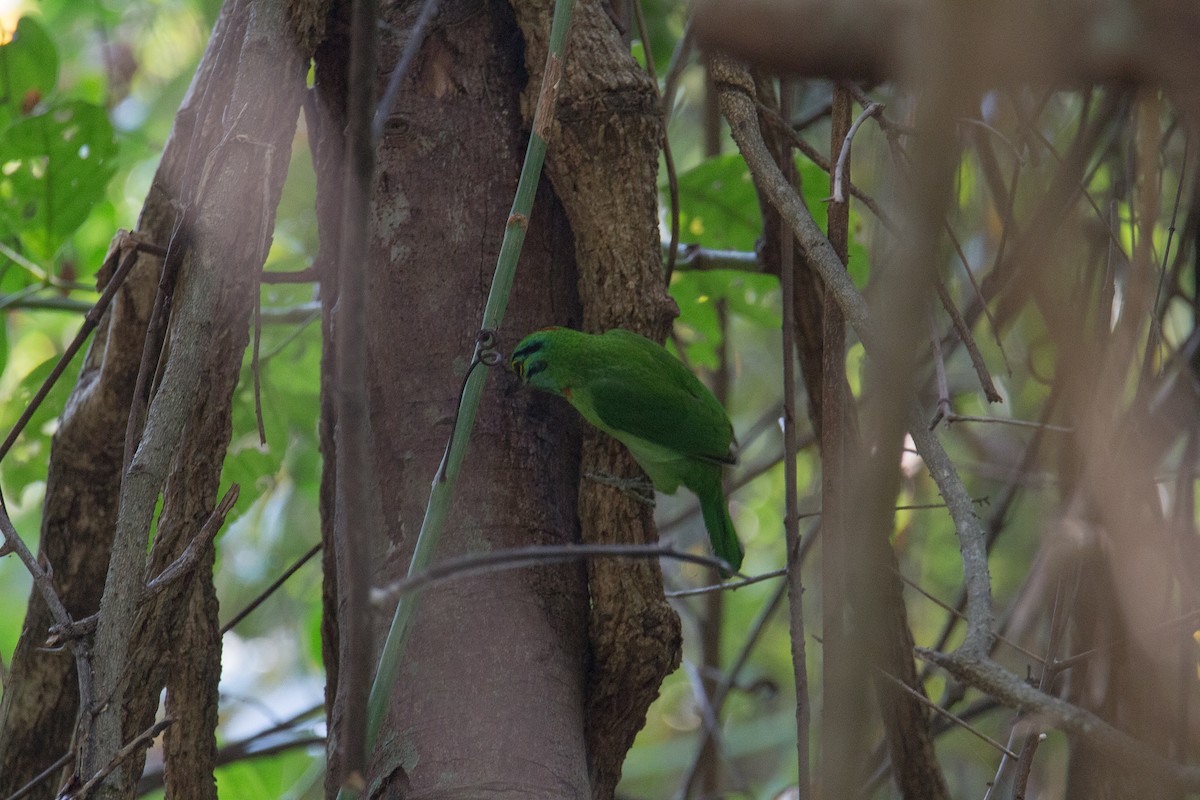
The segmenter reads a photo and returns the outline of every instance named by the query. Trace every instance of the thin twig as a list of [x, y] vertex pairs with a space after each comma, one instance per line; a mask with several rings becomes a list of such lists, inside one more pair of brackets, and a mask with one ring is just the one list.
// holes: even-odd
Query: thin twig
[[[970, 329], [946, 288], [944, 282], [939, 279], [935, 283], [940, 302], [950, 318], [956, 333], [966, 349], [979, 381], [989, 402], [1001, 402], [1003, 398], [995, 386], [989, 370]], [[979, 297], [979, 286], [975, 284], [973, 275], [963, 255], [963, 262]], [[995, 331], [995, 321], [991, 319], [986, 303], [981, 303], [983, 308]], [[1000, 345], [1001, 354], [1007, 364], [1007, 357], [997, 335], [996, 343]], [[957, 240], [951, 232], [951, 237], [960, 253], [961, 249], [957, 244]]]
[[[968, 326], [947, 292], [942, 281], [938, 280], [935, 285], [944, 308], [950, 316], [955, 328], [969, 355], [989, 402], [1000, 402], [1001, 398], [994, 385], [982, 356]], [[948, 236], [974, 290], [981, 303], [981, 309], [989, 322], [997, 348], [1006, 364], [1008, 360], [998, 327], [990, 309], [983, 300], [983, 294], [956, 234], [947, 219], [942, 219], [943, 229]], [[905, 165], [909, 164], [907, 151], [899, 140], [900, 133], [911, 134], [910, 130], [889, 119], [881, 110], [874, 116], [899, 158]], [[851, 90], [861, 104], [868, 105], [873, 101], [857, 87], [851, 86]]]
[[[1051, 614], [1049, 642], [1047, 648], [1047, 657], [1039, 681], [1039, 689], [1048, 693], [1059, 673], [1055, 662], [1060, 645], [1065, 632], [1067, 616], [1063, 608], [1074, 606], [1075, 596], [1079, 586], [1081, 563], [1076, 561], [1072, 574], [1071, 598], [1064, 600], [1064, 589], [1062, 576], [1057, 583], [1054, 604]], [[1014, 800], [1023, 800], [1030, 776], [1037, 748], [1046, 738], [1045, 732], [1034, 730], [1025, 740], [1018, 759], [1013, 794]]]
[[74, 756], [73, 751], [68, 751], [52, 764], [30, 780], [5, 800], [19, 800], [29, 794], [42, 783], [51, 777], [70, 762]]
[[[724, 703], [734, 686], [754, 647], [761, 638], [767, 624], [775, 613], [783, 599], [787, 589], [786, 582], [780, 584], [750, 626], [746, 639], [736, 657], [709, 699], [715, 715], [719, 715]], [[701, 741], [695, 751], [695, 755], [681, 782], [680, 790], [676, 794], [677, 800], [681, 800], [689, 795], [700, 766], [699, 760], [705, 749], [705, 742]], [[704, 738], [709, 736], [706, 730]]]
[[[813, 163], [826, 173], [832, 175], [835, 167], [820, 151], [803, 139], [791, 125], [773, 109], [762, 103], [756, 102], [756, 109], [771, 126], [788, 138], [791, 144]], [[874, 215], [889, 233], [898, 236], [899, 228], [878, 202], [847, 178], [848, 191], [851, 196], [861, 201]], [[826, 109], [824, 115], [829, 114]]]
[[999, 417], [990, 417], [967, 415], [961, 415], [954, 412], [945, 414], [945, 419], [948, 424], [960, 422], [991, 423], [1045, 430], [1060, 433], [1073, 433], [1075, 428], [1048, 423]]
[[[692, 762], [698, 767], [707, 767], [705, 756], [712, 759], [712, 763], [728, 762], [726, 741], [719, 723], [720, 709], [714, 701], [715, 691], [711, 698], [705, 690], [704, 680], [694, 663], [684, 658], [683, 666], [702, 719], [701, 740], [696, 750], [697, 756]], [[679, 794], [679, 798], [686, 798], [690, 793], [692, 784], [699, 771], [695, 770], [690, 773]], [[739, 788], [744, 787], [744, 779], [733, 784]]]
[[[962, 620], [966, 620], [965, 614], [926, 590], [895, 567], [891, 567], [891, 571], [898, 576], [901, 581], [930, 601], [947, 612]], [[1046, 658], [1033, 652], [1013, 641], [997, 633], [996, 640], [1027, 656], [1034, 661], [1040, 664], [1046, 663]]]
[[447, 559], [419, 572], [372, 591], [372, 602], [377, 605], [387, 603], [419, 591], [434, 583], [486, 573], [551, 563], [568, 562], [596, 557], [645, 558], [665, 558], [708, 566], [738, 576], [724, 560], [715, 557], [676, 550], [672, 546], [658, 544], [654, 545], [595, 544], [591, 545], [539, 545], [523, 547], [506, 548]]
[[667, 591], [663, 593], [665, 597], [673, 599], [695, 596], [724, 591], [732, 591], [768, 580], [786, 576], [788, 571], [785, 567], [735, 581], [728, 581], [717, 584], [712, 584], [690, 589]]
[[[798, 774], [798, 793], [801, 800], [807, 800], [811, 783], [809, 746], [811, 706], [807, 677], [806, 637], [803, 610], [804, 591], [800, 553], [798, 477], [798, 460], [799, 446], [797, 430], [796, 365], [797, 346], [795, 289], [796, 283], [796, 243], [790, 225], [782, 224], [778, 228], [782, 310], [780, 341], [782, 364], [785, 508], [784, 533], [787, 550], [787, 586], [789, 609], [789, 641], [796, 698], [796, 750]], [[779, 156], [779, 166], [792, 188], [796, 182], [796, 172], [790, 149], [785, 144]], [[783, 80], [780, 89], [781, 116], [787, 117], [790, 110], [788, 82]]]
[[281, 284], [320, 283], [320, 275], [318, 270], [311, 266], [300, 270], [290, 271], [263, 270], [260, 275], [260, 282], [268, 285]]
[[[54, 588], [50, 578], [20, 537], [9, 517], [3, 502], [0, 497], [0, 532], [4, 537], [3, 551], [16, 553], [29, 572], [51, 615], [57, 625], [69, 630], [74, 624], [70, 614]], [[88, 642], [80, 638], [68, 642], [75, 660], [79, 702], [80, 709], [90, 709], [95, 700], [95, 675]]]
[[1164, 782], [1163, 790], [1178, 790], [1188, 793], [1200, 792], [1200, 767], [1171, 761], [1143, 742], [1118, 729], [1091, 712], [1039, 690], [986, 656], [982, 658], [960, 651], [948, 654], [917, 647], [917, 656], [940, 667], [962, 682], [991, 696], [1005, 705], [1039, 715], [1059, 730], [1086, 741], [1117, 766], [1133, 768], [1156, 777]]
[[664, 124], [669, 122], [673, 110], [675, 91], [689, 55], [694, 48], [694, 40], [692, 20], [690, 9], [681, 35], [672, 54], [664, 81], [661, 101]]
[[272, 583], [221, 627], [220, 632], [222, 636], [231, 630], [254, 611], [306, 563], [321, 550], [322, 546], [320, 541], [299, 558]]
[[[730, 250], [720, 250], [705, 248], [695, 244], [685, 244], [676, 247], [675, 270], [707, 270], [730, 269], [749, 271], [759, 271], [763, 268], [758, 254], [754, 252]], [[664, 242], [662, 248], [664, 257], [669, 258], [669, 243]]]
[[934, 321], [931, 315], [929, 321], [931, 332], [930, 337], [934, 363], [937, 388], [937, 409], [934, 417], [930, 424], [930, 430], [934, 429], [941, 420], [949, 413], [953, 413], [940, 338]]
[[11, 522], [4, 504], [0, 502], [0, 531], [5, 541], [0, 549], [0, 556], [12, 553], [16, 554], [30, 575], [48, 609], [58, 625], [68, 627], [72, 625], [72, 618], [54, 587], [49, 576], [26, 545]]
[[147, 601], [163, 591], [172, 583], [187, 575], [194, 569], [202, 554], [211, 544], [224, 522], [227, 515], [237, 501], [240, 491], [240, 486], [234, 482], [229, 488], [206, 520], [201, 529], [178, 557], [147, 584], [143, 602]]
[[295, 329], [286, 336], [260, 359], [260, 364], [265, 365], [278, 355], [300, 336], [309, 325], [321, 317], [321, 309], [317, 307], [308, 312], [298, 323]]
[[[676, 265], [675, 263], [680, 236], [680, 207], [678, 181], [674, 159], [672, 154], [665, 115], [662, 130], [662, 149], [668, 182], [670, 237], [667, 259], [664, 271], [666, 284], [669, 285]], [[659, 95], [659, 85], [647, 26], [642, 6], [642, 0], [633, 0], [632, 4], [639, 37], [641, 39], [647, 72], [654, 87], [655, 93]], [[660, 93], [659, 100], [661, 106], [664, 101]]]
[[8, 258], [19, 266], [27, 271], [40, 281], [47, 284], [51, 282], [53, 277], [49, 271], [43, 269], [4, 242], [0, 241], [0, 254]]
[[0, 461], [5, 457], [21, 433], [84, 343], [98, 324], [119, 289], [138, 260], [139, 251], [147, 248], [145, 244], [139, 242], [132, 234], [122, 231], [117, 236], [108, 258], [115, 258], [117, 253], [123, 253], [119, 265], [98, 300], [92, 305], [76, 335], [14, 425], [0, 448]]
[[890, 674], [879, 670], [881, 675], [917, 699], [923, 705], [949, 720], [991, 746], [1008, 757], [1016, 759], [1018, 755], [999, 742], [980, 731], [976, 728], [930, 700], [921, 693]]
[[381, 141], [384, 131], [384, 127], [396, 100], [404, 77], [407, 73], [416, 54], [424, 40], [427, 27], [437, 9], [438, 4], [437, 0], [425, 0], [416, 21], [411, 29], [403, 51], [389, 77], [388, 84], [377, 106], [371, 126], [371, 135], [375, 142]]
[[[1128, 637], [1118, 637], [1095, 647], [1057, 661], [1053, 664], [1056, 670], [1061, 671], [1071, 668], [1084, 661], [1094, 657], [1128, 641]], [[1145, 633], [1161, 634], [1166, 632], [1171, 628], [1187, 623], [1192, 624], [1200, 615], [1200, 609], [1194, 609], [1172, 618], [1159, 623], [1148, 629]]]
[[846, 192], [845, 184], [849, 181], [845, 174], [845, 166], [849, 158], [850, 146], [854, 136], [865, 120], [883, 111], [884, 105], [872, 101], [868, 103], [851, 125], [845, 136], [836, 164], [833, 179], [832, 196], [835, 203], [844, 203]]
[[[245, 760], [276, 754], [288, 749], [322, 743], [326, 741], [324, 736], [303, 736], [275, 744], [258, 746], [258, 742], [292, 731], [307, 719], [324, 710], [323, 702], [308, 707], [284, 719], [241, 739], [223, 744], [216, 752], [215, 765], [223, 766]], [[141, 797], [163, 786], [165, 775], [165, 765], [161, 765], [143, 774], [137, 786], [137, 795]]]
[[141, 749], [148, 747], [156, 737], [174, 722], [173, 718], [168, 717], [155, 723], [121, 748], [110, 762], [79, 788], [68, 795], [69, 798], [86, 798], [89, 792], [98, 785], [119, 766]]
[[262, 361], [260, 357], [262, 334], [262, 309], [261, 292], [256, 292], [254, 312], [251, 367], [253, 386], [255, 416], [260, 445], [264, 447], [267, 443], [262, 407], [261, 374]]

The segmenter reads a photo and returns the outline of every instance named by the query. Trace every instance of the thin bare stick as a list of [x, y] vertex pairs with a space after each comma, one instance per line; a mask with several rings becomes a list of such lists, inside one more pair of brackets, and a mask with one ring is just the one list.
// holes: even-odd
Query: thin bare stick
[[1163, 781], [1163, 792], [1178, 790], [1190, 793], [1200, 792], [1200, 766], [1180, 764], [1169, 760], [1145, 743], [1116, 728], [1093, 713], [1041, 691], [987, 657], [979, 658], [969, 653], [959, 652], [948, 654], [917, 647], [917, 656], [940, 667], [965, 684], [993, 697], [1004, 705], [1040, 715], [1055, 728], [1086, 741], [1119, 766], [1126, 766], [1154, 775]]
[[69, 793], [66, 798], [86, 798], [92, 789], [99, 785], [106, 777], [126, 760], [142, 749], [147, 748], [157, 736], [173, 723], [173, 719], [168, 717], [155, 723], [124, 746], [118, 751], [113, 759], [78, 789]]
[[[946, 288], [944, 282], [939, 279], [935, 283], [940, 302], [950, 318], [956, 333], [966, 349], [979, 381], [989, 402], [1001, 402], [1003, 398], [995, 386], [987, 366], [970, 329]], [[964, 255], [962, 260], [974, 286], [974, 279]], [[987, 314], [995, 331], [995, 322], [991, 318], [986, 303], [982, 303], [982, 307]], [[1004, 352], [997, 332], [996, 339], [1003, 356]], [[962, 253], [952, 232], [951, 236], [957, 249]], [[975, 285], [977, 295], [983, 297], [979, 293], [979, 287]]]
[[[732, 768], [734, 766], [726, 754], [728, 750], [719, 719], [721, 709], [714, 701], [716, 692], [711, 696], [705, 691], [705, 682], [701, 672], [691, 660], [683, 659], [683, 666], [702, 719], [701, 739], [692, 763], [699, 769], [724, 762]], [[695, 778], [699, 773], [698, 769], [690, 772], [679, 793], [678, 798], [685, 798], [690, 794]], [[746, 787], [745, 778], [740, 775], [731, 776], [733, 785], [740, 790]]]
[[[906, 576], [899, 570], [893, 567], [891, 571], [895, 573], [902, 582], [942, 609], [960, 619], [966, 621], [965, 613], [927, 591], [914, 581]], [[1027, 656], [1034, 661], [1040, 664], [1046, 663], [1046, 658], [1037, 654], [997, 633], [996, 640]]]
[[[719, 250], [701, 247], [695, 244], [684, 244], [676, 248], [675, 270], [704, 270], [729, 269], [748, 271], [761, 271], [762, 265], [757, 253], [745, 251]], [[666, 244], [663, 245], [664, 257], [669, 257]]]
[[[787, 589], [787, 583], [781, 583], [769, 601], [764, 605], [751, 625], [748, 633], [739, 653], [709, 699], [715, 715], [719, 715], [725, 701], [734, 686], [756, 643], [760, 640], [766, 625], [775, 613], [782, 601]], [[700, 767], [699, 760], [705, 751], [704, 741], [695, 750], [695, 755], [681, 783], [680, 789], [676, 795], [676, 800], [681, 800], [689, 795]], [[709, 733], [706, 729], [703, 737], [707, 739]]]
[[220, 632], [222, 636], [231, 630], [255, 610], [305, 564], [315, 556], [321, 549], [322, 545], [318, 542], [299, 558], [270, 585], [222, 626]]
[[298, 271], [285, 271], [263, 270], [260, 275], [260, 282], [264, 284], [283, 284], [316, 283], [320, 281], [320, 274], [315, 267], [310, 266]]
[[407, 73], [417, 52], [424, 41], [426, 30], [438, 6], [437, 0], [425, 0], [410, 32], [401, 55], [390, 74], [388, 84], [377, 106], [371, 125], [371, 136], [375, 142], [381, 141], [384, 131], [384, 127], [396, 100], [404, 77]]
[[689, 13], [682, 36], [680, 37], [670, 60], [664, 82], [661, 101], [664, 124], [669, 122], [674, 103], [675, 92], [682, 72], [687, 63], [688, 56], [694, 48], [694, 40], [691, 14]]
[[844, 203], [846, 194], [845, 184], [848, 180], [845, 174], [846, 164], [849, 157], [851, 143], [855, 135], [865, 120], [881, 112], [884, 106], [871, 100], [866, 106], [851, 125], [845, 136], [836, 164], [833, 179], [832, 195], [834, 203]]
[[914, 697], [923, 705], [949, 720], [991, 746], [1005, 755], [1014, 759], [1018, 758], [1017, 754], [1002, 744], [942, 707], [928, 699], [924, 695], [888, 673], [879, 671], [882, 676]]
[[151, 249], [147, 243], [139, 242], [133, 234], [121, 230], [117, 235], [106, 259], [106, 263], [122, 254], [119, 265], [108, 282], [103, 293], [87, 313], [76, 335], [19, 418], [0, 447], [0, 461], [5, 457], [32, 417], [99, 322], [119, 289], [136, 263], [139, 251]]
[[[666, 283], [669, 285], [674, 270], [680, 238], [680, 207], [678, 183], [675, 164], [671, 149], [667, 126], [664, 121], [663, 129], [662, 148], [668, 182], [669, 202], [670, 243], [664, 272]], [[642, 42], [646, 68], [657, 93], [659, 92], [659, 84], [641, 0], [633, 0], [633, 10], [639, 36]], [[663, 98], [660, 94], [659, 101], [663, 105]]]
[[70, 762], [74, 755], [70, 750], [52, 764], [21, 787], [7, 798], [4, 800], [19, 800], [29, 794], [42, 783], [49, 779], [56, 773]]
[[665, 558], [708, 566], [737, 575], [725, 561], [715, 557], [680, 551], [666, 545], [541, 545], [501, 549], [446, 559], [423, 571], [392, 583], [385, 587], [372, 590], [371, 595], [373, 604], [392, 602], [405, 595], [420, 591], [433, 583], [501, 570], [515, 569], [549, 563], [566, 562], [598, 557], [643, 558]]
[[667, 591], [663, 595], [668, 598], [679, 598], [702, 595], [715, 592], [726, 591], [732, 591], [768, 580], [786, 576], [788, 572], [787, 568], [781, 568], [753, 576], [737, 581], [730, 581], [698, 587], [690, 589]]
[[31, 576], [48, 609], [58, 625], [69, 627], [72, 623], [71, 616], [53, 586], [49, 577], [22, 539], [11, 522], [4, 504], [0, 502], [0, 531], [5, 541], [0, 549], [0, 556], [15, 553]]
[[147, 584], [143, 602], [152, 598], [160, 593], [172, 583], [187, 575], [194, 569], [202, 554], [210, 545], [223, 524], [227, 515], [236, 502], [240, 492], [240, 486], [236, 483], [231, 485], [197, 534], [178, 557]]
[[[278, 753], [291, 748], [326, 742], [324, 736], [302, 736], [278, 743], [278, 735], [292, 732], [308, 719], [324, 711], [324, 702], [305, 708], [278, 722], [235, 741], [224, 743], [217, 751], [214, 764], [221, 766]], [[141, 797], [163, 786], [165, 778], [165, 764], [145, 771], [137, 787], [137, 795]], [[273, 746], [264, 741], [276, 742]]]
[[[53, 586], [49, 577], [16, 531], [0, 497], [0, 531], [4, 539], [3, 550], [16, 553], [30, 574], [57, 625], [69, 630], [74, 624], [68, 611]], [[68, 643], [75, 659], [80, 709], [90, 709], [95, 697], [95, 677], [88, 642], [81, 638], [75, 638]]]
[[[1111, 648], [1128, 642], [1128, 637], [1119, 637], [1103, 644], [1062, 659], [1055, 662], [1054, 667], [1060, 672], [1107, 651]], [[1148, 629], [1147, 633], [1159, 635], [1166, 633], [1172, 628], [1186, 624], [1193, 624], [1200, 616], [1200, 608], [1192, 610], [1160, 623]]]
[[947, 414], [953, 413], [940, 338], [934, 321], [931, 316], [929, 320], [931, 332], [930, 338], [935, 370], [935, 376], [937, 387], [937, 409], [933, 419], [930, 424], [930, 430], [934, 429]]
[[946, 422], [950, 424], [961, 422], [990, 423], [1045, 430], [1060, 433], [1072, 433], [1076, 430], [1071, 427], [1039, 422], [999, 417], [991, 417], [963, 415], [951, 412], [945, 415]]
[[39, 280], [45, 283], [49, 283], [52, 279], [50, 272], [40, 267], [20, 253], [3, 242], [0, 242], [0, 255], [5, 256]]
[[[787, 549], [787, 584], [789, 609], [789, 640], [796, 697], [795, 723], [798, 776], [798, 795], [803, 800], [810, 796], [811, 776], [810, 753], [811, 704], [808, 686], [805, 625], [803, 613], [803, 585], [800, 552], [798, 477], [798, 456], [799, 450], [796, 415], [796, 359], [797, 355], [795, 286], [796, 243], [790, 226], [782, 223], [779, 227], [781, 292], [783, 297], [780, 335], [782, 363], [785, 507], [784, 532]], [[795, 187], [795, 168], [790, 149], [784, 146], [780, 155], [780, 167], [790, 186]], [[783, 79], [780, 88], [780, 114], [786, 119], [790, 110], [788, 83]]]
[[[950, 316], [956, 331], [967, 350], [980, 381], [990, 402], [1000, 402], [1001, 398], [995, 388], [983, 358], [968, 326], [947, 292], [942, 281], [938, 280], [934, 283], [944, 308]], [[968, 260], [955, 232], [947, 219], [942, 219], [942, 226], [949, 238], [980, 303], [980, 308], [988, 320], [993, 333], [995, 343], [1004, 361], [1008, 361], [996, 321], [983, 298], [983, 294]], [[909, 130], [889, 119], [881, 110], [874, 116], [905, 165], [909, 164], [907, 152], [899, 140], [900, 133], [910, 134]], [[851, 86], [851, 90], [861, 104], [868, 105], [873, 101], [857, 87]], [[974, 120], [960, 118], [960, 122], [970, 122]]]
[[[832, 174], [835, 166], [818, 150], [802, 138], [792, 126], [776, 111], [763, 103], [756, 103], [757, 112], [779, 132], [788, 138], [791, 145], [801, 152], [827, 174]], [[890, 217], [876, 201], [847, 178], [846, 182], [850, 196], [859, 200], [870, 210], [887, 230], [894, 235], [898, 235], [898, 228]], [[821, 116], [828, 115], [830, 110], [826, 109]]]
[[261, 372], [262, 361], [260, 357], [262, 333], [262, 308], [261, 293], [256, 292], [254, 308], [251, 369], [253, 380], [253, 387], [255, 415], [260, 444], [264, 447], [267, 443], [262, 407]]

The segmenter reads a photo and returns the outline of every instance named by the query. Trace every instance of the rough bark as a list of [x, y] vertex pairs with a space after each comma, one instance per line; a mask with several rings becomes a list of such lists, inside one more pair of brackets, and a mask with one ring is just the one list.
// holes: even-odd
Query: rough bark
[[[148, 573], [154, 575], [179, 556], [211, 512], [231, 431], [230, 408], [247, 339], [258, 274], [268, 249], [276, 207], [286, 171], [314, 31], [296, 29], [284, 2], [227, 5], [231, 20], [229, 35], [215, 39], [209, 53], [225, 80], [205, 88], [196, 124], [205, 136], [194, 152], [203, 153], [180, 184], [160, 186], [171, 197], [189, 197], [196, 210], [194, 227], [181, 239], [190, 247], [182, 253], [180, 297], [188, 297], [187, 284], [210, 272], [216, 293], [213, 316], [198, 321], [209, 334], [199, 359], [180, 368], [199, 373], [200, 392], [179, 440], [166, 486]], [[176, 719], [166, 738], [167, 797], [214, 797], [216, 685], [220, 670], [220, 646], [215, 596], [211, 584], [212, 550], [207, 551], [197, 572], [198, 581], [178, 584], [139, 610], [124, 671], [124, 741], [149, 726], [157, 709], [159, 686], [168, 686], [168, 712]], [[136, 783], [143, 759], [135, 756], [117, 773], [113, 795], [126, 795]], [[167, 344], [164, 387], [171, 373], [170, 359], [183, 357], [183, 348]], [[180, 309], [179, 320], [186, 318], [188, 309]]]
[[[405, 574], [423, 516], [429, 488], [444, 449], [463, 376], [464, 358], [472, 350], [526, 141], [518, 104], [525, 78], [512, 11], [503, 3], [442, 2], [390, 118], [378, 154], [366, 313], [367, 378], [378, 480], [388, 541], [379, 543], [374, 576], [358, 576], [380, 586]], [[430, 587], [422, 596], [407, 649], [404, 673], [373, 755], [366, 795], [587, 797], [588, 783], [582, 734], [586, 606], [581, 564], [495, 572]], [[437, 558], [507, 546], [577, 541], [579, 528], [574, 504], [578, 451], [578, 424], [566, 406], [518, 389], [513, 378], [498, 370], [489, 381]], [[570, 236], [553, 196], [543, 188], [537, 199], [501, 343], [504, 350], [528, 329], [550, 322], [579, 322]], [[380, 50], [380, 80], [395, 62], [420, 8], [388, 6]], [[322, 114], [335, 121], [340, 101], [324, 92], [335, 89], [344, 54], [332, 47], [318, 55]], [[331, 735], [339, 736], [344, 688], [341, 681], [329, 691]], [[326, 583], [326, 630], [343, 610], [335, 585]], [[332, 482], [326, 474], [324, 536], [330, 542]], [[392, 609], [384, 607], [372, 622], [381, 642]], [[336, 675], [341, 645], [325, 649], [330, 675]], [[329, 464], [332, 425], [326, 422], [323, 448]], [[325, 380], [334, 373], [327, 358]]]
[[[224, 8], [177, 120], [137, 228], [144, 238], [165, 246], [171, 239], [182, 207], [200, 208], [200, 224], [174, 241], [196, 244], [181, 256], [184, 284], [193, 270], [215, 270], [220, 277], [216, 316], [204, 322], [212, 334], [202, 361], [193, 364], [204, 387], [175, 452], [147, 575], [154, 576], [181, 553], [211, 512], [230, 430], [229, 408], [247, 337], [249, 315], [287, 161], [307, 60], [322, 12], [318, 3], [230, 3]], [[76, 619], [95, 612], [100, 601], [116, 519], [126, 424], [160, 265], [144, 256], [101, 324], [63, 418], [52, 453], [41, 550], [54, 566], [59, 589]], [[166, 739], [168, 796], [195, 798], [216, 796], [212, 776], [220, 654], [210, 548], [188, 579], [182, 579], [124, 623], [132, 626], [131, 646], [122, 663], [121, 740], [131, 739], [152, 723], [162, 686], [168, 685], [168, 708], [175, 721]], [[10, 792], [68, 749], [78, 698], [69, 660], [32, 652], [45, 635], [45, 607], [33, 599], [0, 719], [1, 786]], [[131, 758], [110, 782], [110, 794], [129, 795], [141, 770], [142, 756]], [[50, 796], [56, 785], [46, 781], [32, 796]]]
[[[79, 619], [98, 612], [116, 518], [126, 424], [162, 259], [143, 254], [97, 329], [53, 440], [44, 506], [39, 558], [52, 566], [57, 590], [73, 617]], [[40, 652], [51, 619], [36, 590], [31, 596], [24, 627], [15, 654], [0, 713], [0, 795], [11, 794], [69, 749], [78, 705], [78, 689], [69, 655]], [[190, 124], [174, 129], [136, 228], [146, 239], [164, 246], [169, 240], [175, 212], [161, 186], [177, 184], [195, 131]], [[212, 62], [204, 62], [180, 113], [187, 121], [212, 76]], [[29, 797], [52, 797], [56, 786], [47, 780]], [[228, 26], [224, 16], [214, 29], [213, 41], [220, 41]]]
[[[636, 64], [600, 2], [581, 2], [576, 7], [555, 126], [548, 151], [547, 172], [572, 224], [579, 267], [579, 293], [583, 306], [582, 329], [599, 332], [616, 326], [633, 329], [662, 341], [677, 311], [665, 290], [657, 222], [657, 168], [663, 128], [655, 86]], [[593, 559], [588, 563], [590, 664], [586, 716], [589, 770], [594, 798], [611, 798], [621, 772], [621, 765], [663, 680], [678, 664], [681, 640], [678, 616], [663, 600], [661, 571], [655, 562]], [[648, 543], [658, 539], [649, 510], [609, 487], [585, 479], [578, 488], [583, 540], [589, 543]], [[551, 3], [514, 3], [527, 44], [525, 59], [535, 89], [544, 59]], [[637, 465], [617, 442], [590, 431], [586, 434], [582, 468], [585, 474], [636, 475]]]
[[[152, 303], [159, 259], [143, 254], [97, 329], [52, 443], [38, 559], [52, 568], [56, 589], [74, 619], [80, 619], [98, 611], [115, 517], [126, 419], [141, 352], [141, 342]], [[79, 700], [75, 666], [68, 651], [52, 652], [42, 650], [52, 618], [36, 589], [31, 596], [0, 707], [0, 795], [9, 796], [69, 750]], [[153, 214], [144, 213], [142, 230], [156, 240], [169, 230], [153, 225]], [[47, 780], [28, 797], [51, 798], [57, 785]]]

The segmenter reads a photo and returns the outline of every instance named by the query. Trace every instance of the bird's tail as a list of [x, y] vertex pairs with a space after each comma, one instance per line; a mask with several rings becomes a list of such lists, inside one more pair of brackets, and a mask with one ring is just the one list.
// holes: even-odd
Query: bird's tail
[[[707, 492], [700, 500], [702, 514], [715, 555], [729, 564], [735, 571], [740, 569], [743, 558], [743, 549], [737, 537], [735, 528], [731, 519], [723, 493], [718, 485], [715, 491]], [[722, 577], [729, 577], [723, 572]]]

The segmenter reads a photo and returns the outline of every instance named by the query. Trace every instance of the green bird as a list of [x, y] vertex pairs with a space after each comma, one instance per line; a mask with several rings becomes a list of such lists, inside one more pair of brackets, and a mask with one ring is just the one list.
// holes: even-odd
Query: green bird
[[729, 514], [722, 486], [722, 466], [735, 463], [733, 428], [718, 399], [677, 359], [655, 342], [628, 330], [616, 329], [597, 335], [556, 327], [538, 330], [525, 337], [512, 352], [511, 366], [522, 383], [565, 398], [587, 421], [625, 445], [659, 491], [673, 495], [682, 484], [696, 494], [715, 554], [736, 570], [740, 568], [744, 554]]

